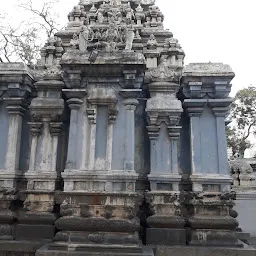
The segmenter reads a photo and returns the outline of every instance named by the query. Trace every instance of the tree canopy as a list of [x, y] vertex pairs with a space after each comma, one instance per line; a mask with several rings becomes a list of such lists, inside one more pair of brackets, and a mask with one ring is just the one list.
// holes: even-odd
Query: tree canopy
[[57, 31], [59, 27], [58, 20], [58, 15], [54, 12], [55, 6], [60, 0], [45, 0], [41, 1], [31, 0], [20, 0], [17, 7], [22, 13], [25, 18], [18, 23], [14, 25], [11, 18], [4, 14], [0, 15], [0, 62], [9, 62], [22, 61], [28, 65], [35, 64], [39, 56], [40, 50], [43, 46], [43, 42], [54, 35]]
[[227, 128], [227, 137], [228, 145], [232, 150], [233, 156], [237, 155], [240, 157], [244, 157], [245, 150], [253, 146], [249, 140], [249, 136], [252, 134], [256, 134], [256, 87], [248, 87], [250, 88], [243, 89], [237, 92], [233, 104], [232, 102], [229, 118], [230, 123]]

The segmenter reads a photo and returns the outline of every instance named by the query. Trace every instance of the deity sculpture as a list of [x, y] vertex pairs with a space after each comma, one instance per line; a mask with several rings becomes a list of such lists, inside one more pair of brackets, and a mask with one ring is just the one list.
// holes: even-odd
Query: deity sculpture
[[115, 6], [117, 6], [121, 5], [121, 0], [110, 0], [110, 5]]
[[127, 25], [126, 34], [126, 42], [125, 51], [132, 51], [133, 40], [134, 40], [135, 35], [134, 30], [131, 24], [129, 25]]
[[104, 19], [103, 10], [99, 9], [97, 12], [97, 18], [98, 22], [102, 24], [103, 22], [104, 24]]
[[154, 78], [164, 80], [168, 79], [169, 80], [173, 80], [178, 78], [177, 75], [174, 70], [171, 69], [168, 62], [168, 56], [164, 56], [163, 54], [160, 59], [160, 63], [157, 68], [151, 71], [151, 75], [153, 79]]
[[130, 1], [128, 4], [128, 6], [126, 10], [126, 20], [129, 21], [133, 21], [131, 20], [135, 19], [134, 11], [133, 10], [130, 5]]
[[147, 48], [153, 50], [157, 48], [157, 42], [154, 35], [152, 34], [151, 34], [147, 43]]
[[82, 26], [81, 29], [79, 36], [79, 48], [80, 52], [84, 53], [87, 52], [88, 44], [89, 42], [93, 40], [93, 39], [92, 37], [89, 41], [89, 37], [92, 32], [91, 28], [87, 25], [88, 26], [84, 25], [86, 26]]

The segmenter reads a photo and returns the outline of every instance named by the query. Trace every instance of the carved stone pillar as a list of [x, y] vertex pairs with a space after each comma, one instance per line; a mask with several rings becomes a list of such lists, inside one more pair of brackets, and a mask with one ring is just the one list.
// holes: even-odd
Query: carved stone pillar
[[[4, 95], [3, 99], [6, 104], [8, 113], [8, 135], [2, 135], [7, 137], [7, 145], [5, 159], [4, 169], [0, 173], [0, 187], [7, 188], [16, 188], [17, 182], [22, 185], [22, 173], [20, 170], [20, 156], [22, 133], [22, 128], [24, 120], [24, 115], [26, 111], [28, 106], [28, 102], [27, 100], [30, 94], [32, 85], [32, 79], [26, 67], [22, 65], [18, 64], [14, 65], [10, 64], [10, 68], [15, 68], [16, 72], [11, 69], [5, 79], [5, 75], [1, 76], [1, 79], [4, 79], [6, 91]], [[22, 77], [20, 74], [20, 72], [25, 74]]]
[[96, 127], [97, 109], [97, 105], [95, 104], [91, 104], [89, 108], [87, 109], [87, 113], [89, 121], [90, 126], [90, 130], [89, 135], [90, 133], [89, 139], [89, 143], [90, 147], [88, 163], [88, 168], [89, 170], [93, 170], [95, 166], [95, 155], [96, 137]]
[[160, 65], [156, 69], [151, 72], [152, 82], [148, 85], [151, 97], [147, 102], [148, 127], [148, 132], [151, 143], [150, 146], [151, 169], [148, 178], [150, 182], [151, 191], [146, 193], [146, 199], [151, 208], [151, 215], [147, 219], [147, 223], [149, 227], [147, 230], [147, 244], [162, 245], [171, 245], [176, 244], [184, 245], [186, 241], [185, 221], [182, 215], [183, 207], [183, 201], [180, 196], [180, 190], [179, 186], [181, 181], [181, 177], [178, 160], [179, 156], [179, 145], [180, 131], [181, 127], [179, 126], [180, 116], [183, 110], [181, 103], [176, 96], [179, 86], [178, 82], [175, 77], [170, 74], [177, 72], [177, 77], [180, 73], [176, 71], [163, 63], [167, 62], [167, 57], [162, 57]]
[[186, 98], [183, 103], [190, 119], [190, 152], [191, 170], [190, 181], [192, 184], [192, 191], [189, 195], [186, 205], [190, 215], [188, 219], [188, 225], [190, 226], [189, 241], [189, 245], [204, 246], [239, 246], [235, 233], [235, 229], [238, 224], [236, 220], [230, 216], [233, 205], [234, 195], [230, 192], [232, 179], [231, 179], [228, 166], [226, 136], [225, 131], [225, 117], [232, 100], [228, 98], [231, 87], [230, 82], [234, 76], [234, 74], [228, 65], [211, 63], [203, 64], [191, 64], [186, 67], [183, 80], [183, 93]]
[[125, 104], [126, 114], [126, 156], [124, 166], [124, 170], [134, 171], [134, 167], [135, 147], [135, 114], [136, 107], [139, 103], [138, 100], [134, 99], [127, 99], [123, 101], [124, 106]]
[[30, 155], [29, 172], [31, 172], [35, 171], [36, 155], [38, 143], [38, 137], [40, 136], [41, 132], [41, 131], [43, 124], [42, 122], [32, 122], [28, 123], [30, 126], [30, 130], [32, 137], [31, 146]]
[[36, 83], [36, 87], [38, 91], [38, 96], [32, 100], [30, 107], [32, 122], [30, 122], [31, 138], [31, 150], [29, 171], [25, 175], [28, 181], [27, 185], [27, 189], [31, 190], [52, 191], [55, 189], [59, 182], [60, 174], [57, 170], [56, 166], [57, 164], [57, 152], [59, 136], [61, 130], [60, 128], [62, 124], [61, 121], [64, 108], [64, 101], [61, 97], [61, 90], [64, 86], [63, 82], [56, 80], [42, 80]]
[[49, 124], [50, 132], [50, 133], [52, 137], [52, 150], [51, 167], [51, 172], [57, 172], [57, 161], [58, 147], [58, 143], [59, 135], [61, 134], [62, 130], [62, 122], [52, 122]]
[[85, 96], [86, 92], [87, 91], [74, 90], [64, 89], [63, 91], [67, 98], [68, 98], [67, 102], [69, 107], [71, 111], [70, 116], [70, 122], [69, 137], [68, 152], [67, 156], [66, 169], [74, 170], [78, 168], [77, 163], [77, 150], [79, 150], [77, 145], [79, 140], [78, 133], [78, 112], [83, 102], [83, 97]]
[[24, 103], [24, 99], [20, 98], [5, 98], [5, 102], [7, 103], [7, 107], [9, 116], [9, 121], [8, 140], [6, 157], [5, 162], [5, 169], [9, 172], [14, 172], [18, 170], [19, 168], [20, 146], [21, 139], [22, 119], [23, 113], [25, 112]]

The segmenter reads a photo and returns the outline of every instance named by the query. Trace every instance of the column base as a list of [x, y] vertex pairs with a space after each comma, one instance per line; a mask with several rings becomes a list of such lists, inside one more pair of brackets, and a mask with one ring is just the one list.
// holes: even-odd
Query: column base
[[153, 173], [151, 174], [148, 175], [149, 182], [150, 180], [151, 191], [175, 191], [179, 192], [180, 191], [179, 186], [182, 176], [178, 174], [173, 174], [155, 173]]
[[143, 199], [144, 198], [136, 193], [99, 193], [77, 192], [57, 192], [55, 198], [57, 204], [60, 204], [60, 211], [61, 217], [55, 222], [55, 226], [59, 231], [55, 236], [53, 245], [51, 250], [59, 250], [64, 252], [72, 250], [76, 253], [76, 248], [81, 248], [77, 251], [89, 251], [93, 247], [93, 251], [99, 253], [101, 248], [109, 249], [107, 248], [131, 248], [137, 250], [140, 246], [140, 242], [138, 232], [140, 229], [140, 222], [136, 214]]
[[18, 242], [19, 240], [38, 241], [43, 241], [45, 240], [52, 241], [54, 237], [55, 233], [55, 228], [54, 223], [56, 219], [55, 215], [53, 214], [47, 213], [49, 214], [43, 213], [30, 213], [26, 214], [23, 214], [18, 218], [19, 222], [16, 227], [15, 238]]
[[146, 237], [146, 241], [147, 245], [154, 245], [152, 246], [161, 245], [169, 246], [172, 245], [186, 245], [186, 230], [184, 229], [177, 229], [159, 228], [148, 228], [147, 230]]
[[54, 224], [56, 219], [56, 215], [54, 213], [55, 202], [54, 197], [55, 192], [39, 191], [30, 191], [26, 191], [20, 192], [19, 196], [23, 203], [23, 208], [19, 210], [19, 213], [17, 217], [18, 221], [16, 226], [16, 230], [15, 239], [18, 240], [45, 241], [43, 240], [52, 241], [55, 234], [55, 228]]
[[238, 240], [235, 231], [239, 223], [231, 216], [232, 212], [234, 193], [206, 192], [201, 193], [195, 192], [190, 194], [189, 193], [190, 199], [186, 203], [188, 211], [191, 215], [188, 219], [187, 222], [189, 229], [188, 244], [196, 246], [213, 246], [234, 247], [239, 246]]
[[1, 170], [0, 170], [0, 188], [7, 189], [24, 188], [25, 184], [25, 179], [24, 181], [23, 173], [20, 171]]
[[225, 230], [220, 230], [202, 229], [198, 229], [193, 231], [192, 231], [190, 235], [190, 240], [189, 245], [192, 246], [209, 246], [230, 247], [242, 247], [243, 245], [238, 241], [236, 233], [234, 232], [229, 231]]
[[232, 179], [229, 175], [225, 175], [217, 174], [216, 175], [212, 174], [193, 174], [190, 176], [190, 180], [192, 184], [192, 191], [197, 192], [201, 192], [205, 191], [212, 192], [229, 192], [231, 189]]
[[64, 191], [69, 192], [73, 191], [96, 192], [135, 192], [135, 185], [138, 178], [138, 174], [134, 171], [127, 171], [121, 170], [113, 171], [102, 171], [92, 170], [88, 171], [76, 170], [65, 170], [65, 172], [61, 174], [64, 181]]
[[25, 173], [25, 177], [27, 180], [27, 189], [29, 190], [48, 191], [53, 191], [57, 189], [58, 189], [58, 185], [60, 181], [60, 179], [57, 175], [57, 173], [49, 172], [43, 172], [37, 171], [35, 172], [29, 171]]
[[180, 193], [170, 192], [156, 191], [146, 193], [146, 201], [149, 203], [151, 212], [150, 211], [151, 216], [148, 217], [146, 221], [148, 226], [146, 236], [146, 243], [152, 245], [185, 245], [186, 242], [185, 220], [182, 216], [182, 207], [183, 202], [181, 202]]

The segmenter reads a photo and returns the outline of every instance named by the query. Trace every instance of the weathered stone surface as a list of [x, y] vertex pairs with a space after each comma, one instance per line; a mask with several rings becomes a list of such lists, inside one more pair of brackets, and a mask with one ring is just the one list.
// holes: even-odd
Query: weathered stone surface
[[147, 245], [150, 246], [150, 245], [154, 246], [154, 247], [163, 245], [167, 246], [176, 245], [186, 245], [186, 230], [184, 229], [179, 229], [177, 228], [173, 229], [169, 229], [166, 227], [162, 227], [160, 228], [151, 228], [147, 229], [146, 237], [147, 241]]
[[256, 254], [256, 250], [246, 245], [243, 245], [246, 247], [242, 248], [231, 248], [211, 247], [195, 247], [191, 246], [183, 247], [179, 246], [171, 247], [160, 247], [156, 248], [155, 253], [156, 256], [167, 256], [171, 255], [180, 256], [222, 256], [226, 255], [233, 256], [255, 256]]
[[133, 232], [138, 231], [139, 227], [139, 221], [140, 220], [136, 219], [129, 221], [130, 220], [112, 219], [108, 220], [104, 218], [99, 218], [95, 217], [91, 218], [71, 217], [62, 217], [55, 222], [56, 227], [61, 230], [72, 231], [99, 231], [120, 232]]
[[[84, 0], [79, 2], [68, 15], [68, 23], [64, 30], [57, 32], [54, 38], [49, 38], [41, 51], [41, 58], [33, 71], [21, 63], [0, 64], [0, 170], [0, 188], [6, 188], [0, 191], [0, 240], [11, 240], [44, 241], [48, 243], [35, 254], [40, 256], [83, 255], [152, 255], [152, 251], [142, 249], [140, 240], [148, 244], [156, 245], [238, 246], [235, 229], [238, 225], [233, 207], [234, 196], [230, 191], [231, 179], [227, 160], [225, 118], [232, 100], [229, 95], [234, 74], [229, 65], [218, 63], [192, 63], [184, 68], [185, 54], [180, 44], [170, 31], [164, 29], [162, 13], [153, 0]], [[249, 169], [238, 170], [235, 166], [233, 173], [238, 182], [250, 182]], [[23, 251], [16, 252], [31, 255], [35, 252], [36, 246], [29, 250], [25, 242]], [[15, 255], [16, 246], [3, 252], [7, 255]]]

